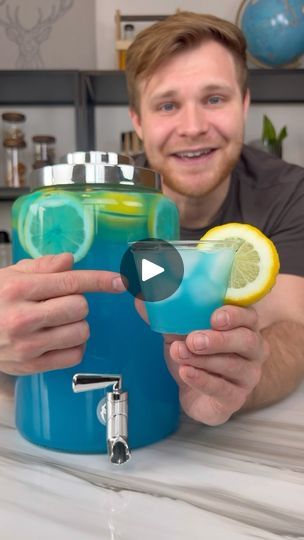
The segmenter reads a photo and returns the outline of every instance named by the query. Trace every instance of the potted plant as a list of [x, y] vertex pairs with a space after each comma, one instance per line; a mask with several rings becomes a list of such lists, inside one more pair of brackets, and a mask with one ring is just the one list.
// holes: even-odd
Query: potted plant
[[284, 125], [281, 130], [277, 132], [273, 124], [267, 115], [263, 115], [263, 125], [261, 139], [259, 140], [252, 141], [251, 145], [257, 147], [262, 150], [266, 151], [275, 155], [280, 158], [282, 158], [282, 144], [283, 140], [287, 137], [287, 129]]
[[269, 151], [274, 154], [281, 158], [282, 158], [282, 144], [283, 140], [287, 137], [287, 129], [284, 125], [278, 133], [277, 133], [273, 124], [267, 115], [263, 115], [263, 122], [262, 141], [264, 146], [266, 146]]

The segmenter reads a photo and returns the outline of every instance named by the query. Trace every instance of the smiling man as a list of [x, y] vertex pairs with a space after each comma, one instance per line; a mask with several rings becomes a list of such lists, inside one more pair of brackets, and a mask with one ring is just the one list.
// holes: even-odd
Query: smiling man
[[[151, 166], [163, 174], [163, 192], [169, 196], [174, 192], [180, 195], [180, 202], [186, 197], [195, 197], [192, 203], [196, 205], [200, 197], [199, 226], [204, 215], [206, 224], [212, 219], [228, 190], [230, 173], [238, 160], [243, 140], [244, 122], [249, 102], [248, 90], [244, 97], [237, 79], [235, 62], [231, 54], [219, 42], [207, 41], [199, 45], [192, 51], [181, 52], [159, 67], [152, 77], [139, 83], [140, 101], [140, 112], [131, 108], [133, 122], [139, 136], [144, 139], [145, 149]], [[186, 216], [181, 215], [181, 224], [195, 225], [193, 210], [189, 208]]]
[[179, 384], [181, 403], [186, 413], [198, 420], [211, 425], [222, 423], [238, 410], [259, 407], [277, 401], [292, 391], [304, 377], [304, 257], [304, 169], [284, 162], [243, 144], [245, 124], [250, 98], [247, 86], [246, 43], [241, 31], [233, 24], [213, 16], [187, 12], [180, 12], [147, 28], [138, 35], [128, 50], [126, 72], [130, 103], [130, 112], [135, 130], [144, 143], [145, 155], [139, 157], [136, 164], [150, 166], [161, 173], [163, 192], [175, 202], [179, 210], [182, 239], [198, 239], [211, 227], [233, 221], [249, 223], [261, 229], [276, 244], [281, 260], [281, 272], [271, 293], [250, 309], [227, 305], [213, 313], [211, 329], [192, 332], [183, 340], [165, 335], [166, 357], [170, 371]]

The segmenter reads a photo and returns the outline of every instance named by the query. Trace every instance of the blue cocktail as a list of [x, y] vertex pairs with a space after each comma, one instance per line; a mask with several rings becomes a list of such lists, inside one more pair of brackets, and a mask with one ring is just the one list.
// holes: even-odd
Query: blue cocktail
[[[221, 242], [211, 241], [180, 241], [174, 242], [169, 243], [176, 248], [182, 259], [184, 268], [184, 273], [182, 281], [176, 291], [168, 297], [161, 300], [157, 300], [159, 293], [159, 285], [155, 280], [155, 301], [149, 301], [145, 302], [151, 328], [157, 332], [163, 333], [186, 334], [194, 330], [210, 328], [210, 319], [213, 311], [223, 305], [234, 258], [235, 250], [230, 247], [224, 247]], [[151, 241], [139, 243], [143, 247], [134, 251], [135, 261], [139, 276], [142, 258], [148, 259], [151, 254]], [[166, 261], [170, 258], [165, 255], [168, 249], [164, 243], [156, 244], [159, 250], [164, 250], [159, 259], [164, 261], [163, 265], [166, 272], [172, 275], [172, 280], [176, 279], [174, 268], [166, 267]], [[153, 299], [153, 279], [146, 281], [141, 281], [143, 299], [149, 290], [149, 300]]]

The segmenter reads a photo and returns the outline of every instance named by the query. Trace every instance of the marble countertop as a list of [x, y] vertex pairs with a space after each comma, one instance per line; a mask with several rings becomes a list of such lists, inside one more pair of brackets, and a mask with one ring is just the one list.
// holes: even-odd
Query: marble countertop
[[179, 431], [164, 441], [133, 452], [132, 459], [122, 467], [111, 465], [106, 455], [83, 455], [65, 454], [41, 449], [24, 440], [15, 429], [13, 417], [13, 388], [10, 379], [2, 376], [0, 382], [0, 540], [54, 540], [54, 538], [68, 540], [203, 540], [304, 539], [304, 384], [291, 396], [278, 404], [263, 410], [237, 417], [220, 427], [206, 427], [183, 417]]

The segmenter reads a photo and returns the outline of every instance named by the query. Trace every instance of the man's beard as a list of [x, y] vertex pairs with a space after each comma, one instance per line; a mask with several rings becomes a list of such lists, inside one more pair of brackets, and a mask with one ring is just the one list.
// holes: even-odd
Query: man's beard
[[229, 178], [239, 159], [242, 150], [243, 140], [236, 143], [233, 153], [227, 157], [227, 158], [224, 162], [223, 166], [219, 167], [219, 170], [215, 170], [214, 175], [211, 182], [203, 182], [199, 184], [197, 181], [194, 185], [190, 183], [186, 183], [183, 181], [179, 181], [178, 176], [173, 176], [170, 170], [165, 169], [162, 173], [162, 181], [164, 188], [167, 187], [171, 190], [181, 195], [189, 197], [199, 197], [204, 196], [213, 191]]

